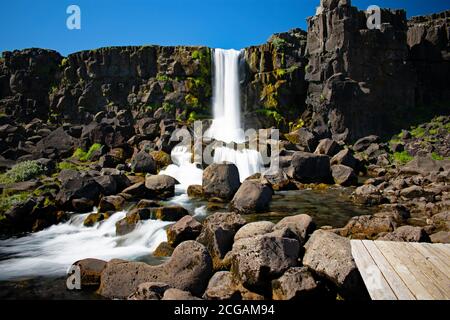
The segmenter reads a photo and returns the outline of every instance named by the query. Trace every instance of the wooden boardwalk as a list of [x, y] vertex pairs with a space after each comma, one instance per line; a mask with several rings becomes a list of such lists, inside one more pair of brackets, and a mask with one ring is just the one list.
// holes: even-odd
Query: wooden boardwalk
[[358, 240], [351, 240], [352, 254], [370, 295], [373, 300], [450, 300], [450, 244], [443, 244], [413, 243], [380, 241]]

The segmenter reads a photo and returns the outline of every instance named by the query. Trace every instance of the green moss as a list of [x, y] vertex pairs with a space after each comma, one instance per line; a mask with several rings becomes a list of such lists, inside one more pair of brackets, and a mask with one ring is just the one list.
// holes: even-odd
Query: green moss
[[156, 76], [156, 80], [159, 81], [170, 81], [171, 79], [170, 77], [165, 74], [159, 74]]
[[284, 121], [285, 120], [284, 117], [275, 110], [261, 109], [260, 109], [256, 111], [257, 113], [262, 114], [266, 117], [268, 118], [272, 118], [276, 123], [278, 125]]
[[424, 136], [426, 132], [425, 129], [419, 126], [420, 127], [413, 128], [411, 131], [411, 135], [416, 138], [420, 138]]
[[73, 155], [72, 154], [72, 158], [77, 159], [80, 161], [85, 162], [90, 161], [92, 158], [95, 152], [102, 148], [102, 145], [97, 143], [91, 146], [87, 152], [80, 148], [76, 149]]
[[163, 108], [165, 112], [170, 112], [174, 110], [175, 110], [175, 106], [173, 104], [166, 102], [164, 102], [162, 106], [162, 108]]
[[277, 37], [274, 37], [271, 42], [273, 46], [274, 46], [277, 51], [279, 51], [285, 48], [286, 44], [287, 44], [285, 40]]
[[200, 106], [198, 98], [191, 94], [187, 94], [185, 97], [185, 100], [186, 104], [192, 107], [196, 108]]
[[68, 62], [68, 58], [64, 58], [61, 60], [60, 67], [59, 65], [60, 69], [64, 69], [68, 66], [69, 60]]
[[404, 152], [397, 152], [393, 154], [393, 158], [396, 163], [399, 164], [403, 165], [413, 160], [413, 156], [409, 155], [407, 151], [402, 151]]
[[23, 161], [25, 162], [18, 163], [5, 173], [0, 175], [0, 183], [5, 184], [9, 184], [18, 182], [27, 181], [37, 177], [41, 175], [45, 172], [46, 168], [36, 161]]
[[77, 170], [78, 168], [75, 164], [68, 162], [64, 162], [66, 161], [59, 163], [58, 164], [58, 169], [61, 170]]
[[295, 122], [290, 122], [289, 125], [289, 132], [292, 132], [298, 130], [303, 127], [305, 123], [304, 122], [302, 119], [299, 119]]
[[6, 212], [12, 207], [17, 204], [27, 200], [32, 195], [28, 192], [12, 192], [9, 190], [3, 190], [3, 191], [0, 197], [0, 212]]
[[432, 159], [437, 160], [442, 160], [446, 159], [444, 157], [440, 155], [435, 152], [434, 151], [431, 155]]

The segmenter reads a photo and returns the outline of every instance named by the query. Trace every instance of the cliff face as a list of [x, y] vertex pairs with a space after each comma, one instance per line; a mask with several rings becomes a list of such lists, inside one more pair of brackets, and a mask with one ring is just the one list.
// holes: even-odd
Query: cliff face
[[[350, 5], [350, 0], [322, 0], [317, 15], [308, 18], [308, 32], [297, 29], [273, 35], [266, 44], [245, 49], [241, 61], [241, 84], [244, 128], [261, 128], [275, 126], [285, 131], [304, 124], [318, 137], [333, 137], [338, 140], [352, 141], [368, 134], [388, 135], [410, 125], [424, 111], [436, 114], [448, 114], [450, 109], [450, 42], [449, 11], [426, 17], [416, 17], [407, 22], [405, 11], [382, 11], [381, 30], [369, 30], [366, 25], [367, 14]], [[75, 53], [64, 58], [55, 51], [39, 49], [5, 52], [0, 62], [0, 113], [12, 115], [14, 119], [26, 122], [36, 117], [54, 122], [89, 123], [97, 112], [126, 110], [136, 119], [148, 117], [184, 120], [194, 120], [211, 117], [212, 74], [211, 49], [204, 47], [175, 47], [146, 46], [142, 47], [113, 47]]]

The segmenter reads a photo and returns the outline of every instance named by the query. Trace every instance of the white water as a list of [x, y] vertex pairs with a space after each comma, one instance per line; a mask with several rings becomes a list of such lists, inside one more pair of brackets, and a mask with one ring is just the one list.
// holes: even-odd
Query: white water
[[150, 255], [156, 248], [159, 243], [167, 240], [164, 227], [171, 223], [154, 220], [141, 221], [134, 231], [124, 236], [116, 236], [115, 223], [126, 216], [126, 211], [114, 213], [109, 219], [99, 223], [92, 227], [83, 227], [83, 221], [89, 214], [74, 215], [67, 223], [55, 225], [42, 231], [19, 238], [12, 238], [0, 241], [0, 254], [9, 256], [7, 260], [0, 261], [0, 280], [6, 280], [20, 277], [33, 276], [60, 276], [67, 272], [68, 267], [76, 261], [85, 258], [95, 258], [109, 260], [114, 258], [133, 259]]

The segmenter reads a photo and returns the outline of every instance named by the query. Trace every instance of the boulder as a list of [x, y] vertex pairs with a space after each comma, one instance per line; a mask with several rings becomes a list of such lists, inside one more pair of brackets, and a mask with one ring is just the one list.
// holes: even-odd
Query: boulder
[[194, 241], [187, 241], [182, 243], [175, 249], [171, 258], [166, 262], [160, 265], [154, 266], [139, 262], [110, 261], [106, 266], [101, 275], [101, 284], [98, 293], [107, 298], [114, 298], [123, 299], [129, 296], [135, 291], [139, 284], [147, 282], [163, 282], [174, 288], [189, 291], [197, 295], [201, 295], [204, 291], [212, 274], [212, 261], [207, 249], [199, 243]]
[[71, 206], [71, 201], [74, 199], [83, 199], [81, 198], [89, 199], [94, 202], [97, 202], [101, 191], [101, 188], [95, 180], [91, 176], [86, 176], [76, 175], [62, 182], [60, 190], [56, 197], [56, 201], [62, 206]]
[[338, 153], [341, 149], [341, 146], [335, 141], [331, 139], [322, 139], [314, 152], [314, 154], [321, 155], [326, 155], [330, 157], [332, 157]]
[[363, 185], [357, 188], [353, 194], [353, 198], [354, 198], [356, 202], [363, 204], [370, 205], [377, 205], [382, 203], [386, 200], [385, 199], [382, 194], [378, 189], [378, 188], [371, 184], [366, 184], [368, 185]]
[[235, 234], [246, 222], [239, 214], [233, 213], [226, 213], [220, 212], [207, 217], [203, 223], [203, 228], [197, 240], [199, 242], [206, 246], [210, 253], [213, 261], [213, 265], [215, 269], [219, 269], [222, 265], [222, 260], [232, 247]]
[[175, 247], [179, 244], [184, 241], [191, 240], [195, 240], [200, 234], [202, 229], [202, 225], [192, 217], [188, 215], [182, 217], [179, 221], [172, 225], [166, 230], [167, 234], [168, 243], [173, 247]]
[[94, 206], [94, 201], [90, 199], [85, 198], [81, 198], [79, 199], [73, 199], [71, 202], [72, 207], [75, 213], [87, 213], [92, 211]]
[[32, 214], [37, 204], [36, 200], [34, 198], [30, 198], [25, 201], [14, 204], [4, 215], [7, 220], [16, 228], [21, 229], [26, 229], [31, 226], [32, 220]]
[[164, 292], [163, 298], [160, 300], [177, 300], [175, 301], [181, 300], [185, 301], [194, 300], [203, 300], [199, 298], [194, 296], [193, 296], [190, 292], [174, 288], [170, 288]]
[[143, 182], [138, 182], [124, 189], [121, 194], [123, 194], [125, 199], [137, 199], [146, 198], [149, 194], [149, 190], [145, 187], [145, 183]]
[[332, 175], [335, 183], [343, 186], [347, 186], [356, 185], [358, 181], [358, 179], [353, 169], [347, 166], [343, 165], [332, 165], [331, 168]]
[[109, 214], [107, 213], [92, 213], [88, 215], [84, 221], [83, 224], [85, 227], [91, 227], [95, 225], [97, 223], [105, 220], [109, 218]]
[[261, 235], [254, 237], [240, 239], [233, 244], [232, 251], [228, 254], [226, 259], [230, 261], [232, 275], [237, 279], [246, 287], [257, 292], [266, 293], [270, 290], [270, 284], [271, 280], [278, 278], [290, 267], [297, 266], [300, 246], [298, 240], [267, 235]]
[[89, 258], [75, 262], [74, 265], [80, 268], [81, 284], [81, 288], [83, 289], [87, 287], [92, 287], [97, 288], [100, 284], [100, 280], [101, 274], [106, 265], [107, 262], [102, 260]]
[[169, 176], [165, 175], [152, 175], [146, 177], [145, 182], [145, 187], [148, 189], [151, 196], [157, 198], [166, 198], [173, 197], [175, 193], [175, 185], [179, 182], [173, 178]]
[[313, 152], [317, 146], [318, 142], [317, 138], [313, 132], [306, 128], [301, 128], [297, 130], [286, 135], [287, 139], [292, 143], [296, 144], [304, 148], [305, 148], [306, 151]]
[[169, 242], [161, 242], [152, 254], [156, 257], [169, 257], [172, 255], [175, 248], [174, 248], [167, 243]]
[[257, 180], [248, 180], [243, 182], [234, 196], [230, 204], [231, 210], [242, 214], [246, 214], [256, 212], [263, 212], [268, 210], [270, 202], [272, 198], [273, 191], [269, 186], [262, 184]]
[[348, 149], [343, 149], [333, 156], [330, 162], [331, 165], [343, 165], [351, 168], [355, 170], [358, 168], [358, 160], [353, 156], [351, 151]]
[[389, 233], [377, 239], [378, 240], [387, 241], [410, 242], [431, 242], [430, 238], [423, 228], [419, 227], [409, 226], [402, 226]]
[[[287, 229], [289, 230], [291, 235], [297, 240], [299, 241], [300, 245], [303, 245], [306, 241], [310, 234], [312, 234], [316, 227], [316, 226], [312, 218], [308, 215], [304, 214], [299, 215], [291, 216], [286, 217], [281, 220], [274, 226], [273, 231], [281, 231]], [[288, 236], [285, 233], [284, 236]]]
[[415, 175], [420, 174], [425, 176], [433, 172], [444, 171], [448, 169], [450, 162], [449, 160], [445, 160], [441, 161], [435, 160], [429, 155], [421, 156], [419, 155], [405, 165], [400, 169], [400, 173], [405, 174], [411, 175]]
[[374, 135], [369, 135], [371, 136], [368, 136], [361, 138], [354, 143], [353, 148], [356, 152], [361, 152], [365, 150], [372, 144], [380, 142], [380, 138], [378, 136]]
[[352, 255], [350, 240], [331, 232], [320, 230], [316, 230], [305, 245], [305, 254], [303, 258], [303, 265], [307, 267], [315, 273], [333, 282], [340, 290], [344, 298], [361, 298], [365, 295], [366, 289]]
[[187, 193], [190, 198], [203, 198], [204, 194], [203, 191], [203, 187], [200, 185], [190, 185], [187, 190]]
[[419, 197], [425, 196], [426, 193], [422, 187], [413, 185], [413, 186], [408, 187], [401, 190], [400, 193], [401, 196], [408, 199], [421, 198]]
[[278, 170], [278, 172], [274, 174], [264, 174], [264, 175], [261, 180], [262, 183], [270, 185], [271, 187], [274, 191], [291, 190], [296, 190], [297, 188], [296, 184], [292, 181], [291, 181], [286, 173], [282, 170]]
[[116, 180], [113, 176], [107, 175], [100, 175], [102, 176], [94, 177], [95, 182], [99, 185], [101, 189], [101, 193], [106, 196], [114, 195], [117, 194], [118, 188], [119, 190]]
[[231, 199], [240, 187], [240, 183], [239, 172], [235, 164], [211, 164], [204, 170], [203, 175], [203, 183], [202, 185], [205, 196], [209, 198], [216, 197], [227, 200]]
[[234, 241], [241, 240], [239, 239], [254, 237], [254, 236], [266, 234], [272, 232], [273, 229], [275, 225], [274, 223], [267, 221], [258, 221], [260, 222], [255, 222], [249, 223], [245, 225], [237, 231], [234, 237]]
[[171, 288], [168, 284], [160, 282], [146, 282], [138, 285], [136, 291], [129, 296], [126, 300], [160, 300], [163, 296], [165, 291]]
[[210, 280], [203, 296], [204, 299], [213, 300], [264, 300], [264, 297], [258, 294], [252, 292], [247, 289], [240, 283], [233, 278], [232, 274], [228, 271], [219, 271], [214, 274]]
[[320, 295], [321, 292], [319, 284], [314, 278], [311, 272], [305, 267], [291, 267], [279, 278], [272, 281], [272, 300], [295, 300], [316, 299], [321, 298]]
[[440, 243], [449, 244], [450, 242], [450, 232], [448, 231], [440, 231], [435, 233], [430, 236], [430, 239], [432, 243]]
[[125, 199], [123, 197], [119, 196], [106, 196], [101, 199], [98, 208], [99, 212], [115, 211], [119, 211], [122, 210], [125, 203]]
[[320, 155], [316, 155], [311, 153], [303, 152], [295, 152], [292, 158], [291, 164], [287, 172], [290, 177], [300, 182], [305, 183], [325, 183], [330, 182], [331, 178], [330, 165], [330, 161], [328, 156]]
[[392, 216], [361, 215], [363, 216], [358, 216], [352, 217], [346, 225], [341, 229], [340, 234], [345, 237], [350, 237], [357, 239], [372, 239], [381, 233], [388, 232], [392, 232], [396, 228], [397, 224]]
[[131, 164], [131, 168], [134, 172], [139, 173], [145, 173], [156, 174], [156, 164], [154, 160], [151, 155], [144, 151], [141, 151], [135, 155], [132, 159]]
[[177, 205], [162, 207], [154, 208], [150, 208], [151, 212], [151, 218], [156, 219], [164, 221], [177, 221], [184, 217], [185, 216], [189, 215], [189, 213], [186, 209], [181, 206]]

